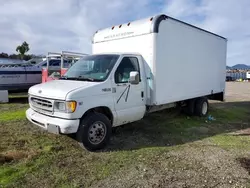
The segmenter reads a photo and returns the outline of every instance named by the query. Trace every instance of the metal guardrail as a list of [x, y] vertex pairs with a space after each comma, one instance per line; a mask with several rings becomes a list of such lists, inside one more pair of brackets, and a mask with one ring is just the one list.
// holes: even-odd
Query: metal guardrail
[[62, 54], [61, 52], [62, 56], [78, 57], [84, 56], [89, 54], [75, 52], [63, 51], [62, 50]]
[[62, 53], [54, 52], [48, 52], [48, 55], [46, 56], [47, 62], [47, 68], [49, 68], [49, 60], [52, 59], [61, 59], [61, 68], [65, 67], [64, 66], [64, 60], [70, 60], [74, 62], [78, 60], [82, 57], [86, 55], [88, 55], [88, 54], [76, 52], [64, 51], [60, 52]]

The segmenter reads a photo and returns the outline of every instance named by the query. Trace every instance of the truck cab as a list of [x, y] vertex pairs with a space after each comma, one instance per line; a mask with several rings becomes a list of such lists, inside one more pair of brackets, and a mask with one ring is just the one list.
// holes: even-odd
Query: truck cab
[[[78, 140], [89, 138], [87, 141], [79, 143], [85, 143], [85, 147], [92, 149], [99, 148], [103, 143], [101, 135], [109, 135], [112, 127], [139, 120], [143, 118], [146, 110], [145, 102], [147, 92], [145, 83], [146, 77], [144, 64], [141, 56], [136, 54], [96, 54], [94, 55], [87, 55], [83, 57], [72, 66], [60, 79], [31, 87], [29, 91], [29, 102], [30, 106], [26, 114], [28, 119], [33, 123], [50, 132], [58, 134], [63, 134], [78, 133]], [[81, 130], [86, 128], [86, 126], [94, 126], [88, 129], [89, 134], [86, 136], [86, 131]], [[91, 125], [92, 118], [100, 121], [95, 125]]]

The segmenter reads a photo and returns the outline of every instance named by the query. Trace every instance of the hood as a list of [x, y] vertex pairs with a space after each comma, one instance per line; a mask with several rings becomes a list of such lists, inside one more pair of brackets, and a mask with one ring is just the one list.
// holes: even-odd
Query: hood
[[32, 86], [29, 90], [29, 94], [34, 95], [41, 97], [49, 98], [54, 99], [65, 100], [68, 93], [74, 90], [82, 88], [80, 89], [82, 89], [93, 86], [101, 83], [97, 82], [90, 82], [84, 81], [58, 80], [54, 80], [44, 83], [38, 84], [34, 86]]

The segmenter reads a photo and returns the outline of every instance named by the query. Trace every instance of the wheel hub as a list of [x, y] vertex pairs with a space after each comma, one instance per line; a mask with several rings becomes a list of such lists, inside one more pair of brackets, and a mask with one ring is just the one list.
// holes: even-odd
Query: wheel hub
[[96, 122], [94, 123], [90, 126], [88, 136], [89, 134], [89, 141], [93, 144], [97, 144], [101, 143], [104, 139], [106, 135], [106, 127], [104, 123], [100, 122]]
[[206, 102], [204, 102], [202, 106], [202, 113], [204, 116], [207, 112], [208, 106]]

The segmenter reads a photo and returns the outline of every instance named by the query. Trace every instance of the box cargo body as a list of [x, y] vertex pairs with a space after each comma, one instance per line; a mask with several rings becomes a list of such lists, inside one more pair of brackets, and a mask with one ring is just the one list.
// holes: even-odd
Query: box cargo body
[[227, 40], [225, 38], [164, 15], [161, 15], [145, 19], [98, 31], [93, 38], [93, 54], [106, 53], [138, 53], [144, 58], [146, 67], [145, 67], [148, 80], [147, 105], [160, 105], [184, 100], [212, 94], [224, 92], [225, 89]]

